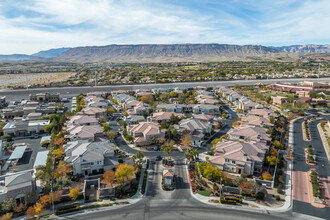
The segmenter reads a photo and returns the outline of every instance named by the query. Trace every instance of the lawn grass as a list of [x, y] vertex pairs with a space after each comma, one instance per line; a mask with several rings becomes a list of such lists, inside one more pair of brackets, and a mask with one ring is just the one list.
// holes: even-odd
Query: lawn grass
[[198, 193], [203, 196], [209, 197], [211, 195], [211, 191], [210, 191], [203, 189], [204, 190], [199, 190], [199, 192]]

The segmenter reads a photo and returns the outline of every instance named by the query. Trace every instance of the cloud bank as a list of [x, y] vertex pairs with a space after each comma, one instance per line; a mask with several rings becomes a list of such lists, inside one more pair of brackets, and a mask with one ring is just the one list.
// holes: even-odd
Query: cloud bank
[[0, 0], [0, 54], [23, 53], [29, 54], [50, 48], [118, 44], [147, 44], [154, 43], [158, 44], [183, 43], [217, 43], [240, 44], [282, 45], [311, 43], [318, 44], [329, 43], [330, 30], [329, 26], [330, 22], [330, 2], [326, 0], [279, 0], [275, 1], [267, 0], [260, 1], [256, 0], [228, 0], [224, 1], [200, 0], [184, 0], [180, 1], [168, 0], [153, 1], [149, 0], [141, 0], [137, 1], [129, 0], [33, 0], [26, 1], [22, 0], [10, 1]]

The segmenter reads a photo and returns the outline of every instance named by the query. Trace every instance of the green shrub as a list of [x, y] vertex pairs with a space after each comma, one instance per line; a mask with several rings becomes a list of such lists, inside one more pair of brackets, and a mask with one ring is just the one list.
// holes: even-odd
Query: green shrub
[[284, 185], [280, 183], [277, 188], [277, 193], [281, 194], [283, 191], [282, 192], [283, 186]]
[[220, 201], [216, 199], [212, 199], [214, 200], [210, 200], [210, 202], [215, 203], [219, 203]]
[[259, 200], [264, 200], [264, 198], [265, 196], [263, 192], [258, 192], [256, 195], [256, 199]]
[[211, 191], [210, 191], [203, 189], [204, 190], [199, 190], [199, 192], [198, 193], [203, 196], [209, 197], [211, 195]]
[[279, 175], [278, 180], [279, 183], [283, 184], [284, 180], [283, 182], [283, 176], [281, 175]]
[[281, 199], [279, 195], [276, 195], [275, 197], [277, 201], [281, 201], [279, 200]]

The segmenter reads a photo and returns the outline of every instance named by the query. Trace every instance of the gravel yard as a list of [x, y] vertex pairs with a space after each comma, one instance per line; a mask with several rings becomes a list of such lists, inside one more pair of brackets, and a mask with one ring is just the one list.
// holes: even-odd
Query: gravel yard
[[28, 76], [29, 85], [41, 84], [45, 84], [51, 82], [60, 81], [65, 80], [75, 74], [72, 72], [60, 72], [56, 73], [41, 73], [21, 74], [6, 74], [0, 75], [0, 89], [11, 88], [9, 87], [18, 86], [26, 86], [26, 76]]

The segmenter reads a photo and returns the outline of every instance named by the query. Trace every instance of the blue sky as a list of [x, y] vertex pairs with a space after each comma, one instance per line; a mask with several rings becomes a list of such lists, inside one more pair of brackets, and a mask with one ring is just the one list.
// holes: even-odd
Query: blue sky
[[160, 44], [185, 43], [219, 43], [244, 45], [251, 44], [274, 46], [302, 44], [330, 44], [330, 0], [324, 0], [189, 0], [54, 0], [0, 0], [0, 54], [25, 53], [30, 54], [51, 48], [118, 44], [145, 44], [156, 43]]

